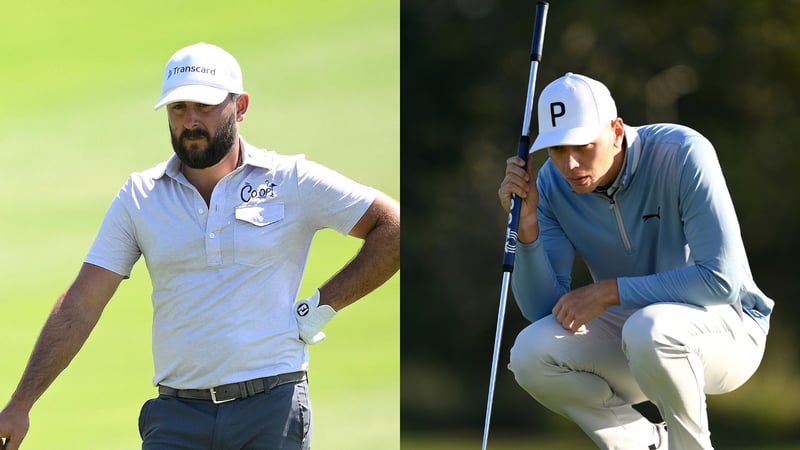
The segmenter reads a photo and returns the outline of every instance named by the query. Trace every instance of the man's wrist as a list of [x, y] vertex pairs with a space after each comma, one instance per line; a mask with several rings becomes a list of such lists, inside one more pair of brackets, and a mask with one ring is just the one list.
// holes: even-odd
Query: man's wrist
[[534, 215], [533, 219], [524, 220], [520, 220], [518, 232], [518, 240], [520, 243], [527, 244], [531, 243], [537, 240], [539, 235], [539, 230], [538, 221]]
[[34, 401], [26, 397], [28, 396], [23, 396], [15, 394], [11, 398], [5, 408], [8, 409], [12, 409], [19, 412], [29, 413], [33, 406]]
[[615, 306], [620, 305], [619, 292], [616, 278], [614, 278], [603, 281], [605, 285], [607, 290], [606, 301], [607, 306]]

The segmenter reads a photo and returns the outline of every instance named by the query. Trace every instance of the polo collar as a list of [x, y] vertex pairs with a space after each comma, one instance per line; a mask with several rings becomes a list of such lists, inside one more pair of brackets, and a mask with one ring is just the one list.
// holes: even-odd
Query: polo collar
[[[248, 165], [266, 169], [270, 169], [273, 165], [274, 152], [263, 150], [249, 144], [240, 135], [240, 151], [242, 152], [241, 167]], [[174, 179], [183, 177], [181, 170], [181, 162], [174, 152], [165, 163], [158, 166], [157, 171], [154, 175], [154, 179], [159, 179], [166, 175]]]
[[637, 169], [641, 154], [641, 141], [638, 136], [637, 127], [632, 127], [624, 125], [625, 133], [624, 137], [625, 151], [623, 162], [620, 171], [611, 186], [603, 189], [598, 188], [595, 192], [603, 194], [609, 197], [613, 197], [616, 193], [627, 185]]

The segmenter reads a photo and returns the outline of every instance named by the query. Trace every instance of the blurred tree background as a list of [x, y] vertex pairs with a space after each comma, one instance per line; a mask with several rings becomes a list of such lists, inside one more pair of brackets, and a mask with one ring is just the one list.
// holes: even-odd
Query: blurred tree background
[[[800, 442], [800, 375], [798, 359], [800, 304], [793, 281], [797, 277], [800, 242], [800, 201], [792, 195], [800, 192], [800, 109], [797, 82], [800, 71], [800, 0], [711, 0], [691, 2], [612, 0], [601, 2], [563, 0], [551, 2], [536, 92], [567, 71], [585, 74], [604, 82], [611, 90], [625, 123], [678, 122], [699, 130], [715, 144], [737, 212], [756, 283], [777, 303], [765, 357], [759, 371], [745, 386], [732, 393], [708, 399], [713, 438], [721, 448], [732, 448], [734, 443]], [[515, 153], [524, 109], [535, 1], [502, 2], [495, 0], [403, 0], [401, 4], [401, 148], [403, 228], [401, 423], [403, 433], [456, 430], [482, 431], [502, 274], [501, 261], [506, 219], [496, 195], [507, 158]], [[507, 368], [508, 352], [517, 333], [526, 325], [513, 299], [509, 297], [491, 431], [533, 434], [576, 432], [575, 427], [541, 407], [518, 386]], [[586, 272], [579, 269], [575, 287], [590, 282]]]

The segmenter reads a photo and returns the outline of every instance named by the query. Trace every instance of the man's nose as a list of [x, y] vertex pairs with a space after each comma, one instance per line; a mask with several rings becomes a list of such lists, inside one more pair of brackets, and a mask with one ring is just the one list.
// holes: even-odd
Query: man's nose
[[191, 129], [197, 127], [199, 122], [198, 117], [198, 112], [195, 108], [191, 106], [187, 106], [185, 112], [183, 119], [184, 124], [183, 124], [186, 129]]
[[570, 171], [578, 167], [579, 167], [579, 163], [575, 157], [574, 153], [571, 151], [569, 151], [567, 157], [566, 162], [567, 166], [567, 170]]

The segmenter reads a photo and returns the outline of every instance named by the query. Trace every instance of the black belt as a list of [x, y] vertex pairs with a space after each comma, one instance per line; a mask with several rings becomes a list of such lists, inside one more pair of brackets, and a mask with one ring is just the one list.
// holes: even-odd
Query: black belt
[[222, 385], [208, 389], [175, 389], [167, 386], [159, 385], [159, 394], [181, 398], [205, 400], [210, 400], [216, 404], [228, 402], [239, 399], [247, 398], [272, 389], [283, 384], [299, 382], [307, 379], [307, 375], [305, 371], [299, 371], [241, 382]]

